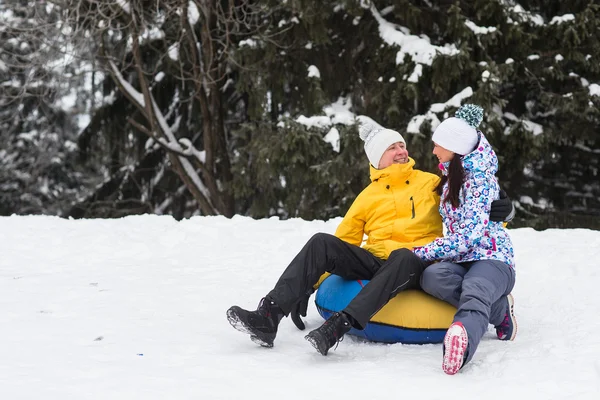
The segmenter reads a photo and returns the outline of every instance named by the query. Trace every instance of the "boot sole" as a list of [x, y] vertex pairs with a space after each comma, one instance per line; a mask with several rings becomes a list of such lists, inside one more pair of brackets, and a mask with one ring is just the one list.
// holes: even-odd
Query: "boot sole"
[[253, 331], [251, 327], [247, 326], [243, 321], [242, 322], [234, 309], [231, 308], [227, 310], [227, 318], [232, 327], [239, 331], [250, 335], [251, 341], [263, 347], [268, 348], [273, 348], [273, 342], [269, 342], [264, 339], [260, 337]]
[[312, 332], [305, 336], [305, 340], [307, 340], [321, 355], [326, 356], [327, 356], [329, 348], [330, 347], [320, 345], [324, 342], [324, 338], [320, 337], [320, 339], [317, 338], [318, 333]]
[[467, 333], [462, 323], [457, 322], [452, 324], [448, 330], [444, 339], [444, 353], [442, 367], [443, 371], [449, 375], [454, 375], [460, 370], [464, 362], [464, 357], [468, 343], [468, 338]]
[[512, 341], [515, 339], [517, 332], [517, 327], [518, 329], [516, 318], [514, 314], [514, 297], [510, 293], [507, 297], [507, 298], [509, 305], [509, 318], [511, 319], [513, 326], [513, 330], [512, 335], [508, 338], [503, 339], [505, 340]]

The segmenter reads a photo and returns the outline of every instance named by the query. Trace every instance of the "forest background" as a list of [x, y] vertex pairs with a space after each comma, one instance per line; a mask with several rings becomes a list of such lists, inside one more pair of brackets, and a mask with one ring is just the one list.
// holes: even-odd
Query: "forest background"
[[357, 133], [356, 116], [364, 115], [402, 134], [419, 169], [436, 172], [430, 137], [433, 129], [465, 102], [480, 104], [485, 110], [482, 128], [500, 157], [499, 180], [518, 210], [512, 226], [600, 229], [600, 6], [593, 1], [575, 0], [372, 1], [364, 0], [170, 0], [166, 1], [124, 0], [1, 0], [0, 5], [0, 215], [41, 214], [77, 218], [112, 218], [135, 214], [168, 214], [179, 220], [195, 215], [210, 215], [320, 219], [324, 220], [343, 215], [356, 196], [369, 182], [368, 163]]

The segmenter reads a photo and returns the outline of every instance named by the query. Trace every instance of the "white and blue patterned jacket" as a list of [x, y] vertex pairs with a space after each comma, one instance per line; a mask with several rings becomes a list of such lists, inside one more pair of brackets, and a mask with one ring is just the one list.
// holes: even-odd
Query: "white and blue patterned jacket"
[[[454, 208], [451, 204], [443, 201], [448, 191], [448, 182], [444, 185], [439, 208], [446, 230], [445, 236], [437, 239], [425, 246], [413, 248], [414, 254], [426, 261], [448, 261], [456, 263], [488, 259], [499, 260], [514, 268], [514, 252], [511, 240], [502, 222], [495, 222], [488, 220], [492, 201], [499, 198], [499, 186], [495, 174], [498, 168], [498, 159], [491, 146], [483, 134], [479, 131], [480, 139], [479, 143], [474, 151], [462, 157], [462, 164], [465, 171], [466, 177], [459, 194], [460, 204], [458, 208]], [[445, 175], [447, 165], [440, 165]]]

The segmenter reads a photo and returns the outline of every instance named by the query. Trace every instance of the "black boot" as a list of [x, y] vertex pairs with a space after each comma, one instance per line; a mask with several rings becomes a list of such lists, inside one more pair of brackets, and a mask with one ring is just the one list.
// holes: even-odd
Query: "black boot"
[[344, 334], [348, 332], [352, 327], [348, 317], [344, 313], [338, 312], [332, 315], [323, 325], [307, 334], [304, 338], [311, 343], [322, 355], [327, 356], [328, 350], [342, 340]]
[[273, 347], [273, 343], [277, 333], [277, 327], [284, 314], [274, 301], [267, 297], [261, 300], [256, 311], [248, 311], [237, 306], [234, 306], [227, 310], [227, 317], [230, 324], [236, 329], [242, 332], [249, 334], [252, 341], [264, 347]]

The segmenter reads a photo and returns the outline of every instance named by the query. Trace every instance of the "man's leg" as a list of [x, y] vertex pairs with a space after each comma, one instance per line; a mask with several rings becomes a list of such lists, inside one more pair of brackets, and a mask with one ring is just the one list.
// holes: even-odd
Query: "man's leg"
[[315, 285], [323, 273], [330, 272], [338, 275], [346, 279], [370, 279], [379, 268], [383, 261], [364, 249], [350, 244], [330, 234], [318, 233], [311, 238], [293, 260], [282, 274], [272, 291], [266, 296], [273, 300], [287, 316], [295, 303], [302, 297], [312, 292]]
[[467, 333], [468, 339], [468, 345], [466, 351], [466, 355], [463, 365], [467, 363], [473, 356], [483, 335], [487, 330], [492, 305], [502, 297], [510, 293], [515, 284], [515, 275], [513, 269], [505, 263], [495, 260], [482, 260], [471, 263], [463, 279], [462, 290], [457, 312], [453, 321], [462, 323]]
[[[425, 292], [458, 308], [462, 290], [463, 279], [467, 269], [462, 265], [444, 261], [430, 265], [426, 268], [421, 277], [421, 287]], [[508, 302], [506, 294], [492, 304], [489, 322], [496, 326], [503, 322], [506, 313]]]
[[321, 233], [315, 235], [309, 240], [283, 273], [272, 291], [263, 298], [256, 311], [250, 311], [237, 306], [233, 306], [227, 310], [227, 318], [231, 325], [236, 329], [250, 335], [251, 340], [264, 347], [272, 347], [276, 336], [279, 322], [284, 316], [288, 315], [297, 301], [313, 291], [313, 287], [323, 273], [330, 272], [335, 273], [347, 279], [370, 279], [383, 261], [374, 256], [364, 249], [349, 244], [332, 235]]
[[427, 265], [409, 250], [401, 249], [391, 253], [389, 258], [381, 266], [365, 286], [342, 312], [335, 313], [322, 325], [308, 334], [305, 338], [323, 355], [327, 355], [329, 349], [335, 345], [353, 326], [359, 329], [363, 329], [374, 314], [378, 311], [393, 297], [401, 291], [418, 287], [421, 273]]
[[411, 251], [407, 249], [400, 249], [392, 252], [389, 257], [376, 272], [373, 277], [343, 311], [354, 319], [355, 324], [353, 324], [356, 328], [363, 329], [371, 318], [392, 298], [401, 291], [409, 289], [419, 288], [419, 283], [421, 275], [427, 264], [419, 258]]

